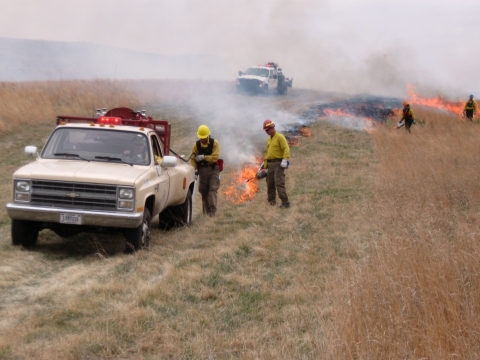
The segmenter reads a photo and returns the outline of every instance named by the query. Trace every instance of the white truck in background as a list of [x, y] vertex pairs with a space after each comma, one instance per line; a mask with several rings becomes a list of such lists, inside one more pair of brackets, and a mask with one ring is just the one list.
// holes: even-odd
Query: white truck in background
[[264, 65], [259, 64], [259, 65], [248, 68], [245, 72], [239, 71], [236, 81], [236, 87], [237, 93], [245, 93], [266, 94], [276, 92], [283, 95], [287, 93], [288, 88], [292, 86], [293, 78], [286, 78], [278, 64], [273, 62], [269, 62]]

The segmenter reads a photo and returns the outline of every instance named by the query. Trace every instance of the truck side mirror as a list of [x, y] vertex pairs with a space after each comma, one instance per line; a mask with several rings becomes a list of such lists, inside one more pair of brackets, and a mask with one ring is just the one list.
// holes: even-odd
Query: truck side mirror
[[242, 70], [241, 72], [240, 70], [238, 73], [239, 76], [242, 76], [243, 74]]
[[166, 167], [175, 167], [177, 164], [177, 158], [174, 156], [164, 156], [161, 166]]
[[25, 154], [31, 156], [33, 156], [37, 158], [40, 155], [37, 152], [37, 147], [35, 146], [26, 146], [24, 150]]

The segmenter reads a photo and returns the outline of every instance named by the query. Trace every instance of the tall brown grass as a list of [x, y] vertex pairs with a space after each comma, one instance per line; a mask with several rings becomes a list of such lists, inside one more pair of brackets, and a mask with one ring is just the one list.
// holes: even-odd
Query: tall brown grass
[[8, 134], [19, 125], [46, 124], [53, 124], [57, 115], [94, 116], [96, 108], [103, 107], [111, 108], [119, 106], [131, 106], [139, 103], [139, 99], [135, 92], [123, 83], [106, 80], [97, 80], [95, 81], [58, 81], [40, 82], [0, 83], [0, 134]]
[[380, 164], [379, 174], [375, 182], [375, 196], [369, 211], [375, 230], [367, 247], [368, 256], [360, 262], [345, 262], [330, 287], [334, 296], [334, 335], [330, 338], [334, 348], [335, 357], [339, 359], [472, 359], [480, 357], [480, 236], [479, 230], [480, 210], [480, 126], [476, 123], [462, 121], [454, 116], [418, 109], [418, 117], [423, 124], [412, 128], [412, 134], [408, 134], [405, 129], [393, 130], [393, 126], [386, 126], [372, 134]]

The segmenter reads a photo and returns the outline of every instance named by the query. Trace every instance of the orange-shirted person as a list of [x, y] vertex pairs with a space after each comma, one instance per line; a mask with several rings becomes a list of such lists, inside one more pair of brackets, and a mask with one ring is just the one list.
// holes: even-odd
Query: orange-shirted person
[[210, 137], [210, 129], [205, 125], [201, 125], [198, 129], [197, 134], [198, 140], [193, 144], [192, 151], [191, 164], [197, 169], [199, 177], [199, 191], [202, 197], [203, 213], [211, 217], [215, 216], [217, 208], [217, 194], [220, 184], [220, 169], [217, 163], [220, 156], [220, 146], [218, 141]]
[[463, 115], [467, 117], [470, 121], [473, 121], [473, 118], [477, 111], [477, 105], [475, 101], [473, 100], [474, 96], [470, 94], [469, 99], [465, 104], [463, 112]]
[[281, 202], [280, 208], [289, 208], [290, 204], [285, 185], [285, 169], [289, 167], [290, 149], [288, 143], [284, 135], [275, 130], [275, 123], [270, 120], [265, 120], [263, 124], [263, 129], [269, 136], [266, 143], [266, 150], [264, 155], [264, 159], [262, 167], [268, 170], [266, 179], [267, 185], [268, 201], [270, 205], [275, 206], [277, 192]]

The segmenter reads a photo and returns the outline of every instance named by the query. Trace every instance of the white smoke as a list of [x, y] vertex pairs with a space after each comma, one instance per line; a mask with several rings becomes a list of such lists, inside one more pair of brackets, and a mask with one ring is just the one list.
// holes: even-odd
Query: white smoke
[[117, 76], [135, 76], [135, 70], [143, 77], [146, 72], [154, 76], [167, 74], [170, 68], [176, 78], [215, 78], [221, 80], [233, 80], [237, 71], [259, 62], [276, 61], [283, 67], [286, 75], [294, 78], [294, 86], [328, 91], [403, 96], [408, 82], [431, 95], [442, 93], [447, 96], [464, 97], [478, 89], [480, 76], [476, 70], [476, 60], [480, 54], [480, 50], [475, 44], [475, 34], [479, 33], [480, 2], [471, 0], [448, 1], [444, 0], [402, 1], [360, 0], [355, 2], [348, 0], [273, 0], [230, 2], [218, 0], [137, 1], [123, 0], [84, 0], [80, 2], [67, 2], [60, 0], [18, 0], [5, 3], [0, 14], [0, 35], [4, 37], [53, 40], [71, 42], [80, 41], [169, 56], [200, 55], [213, 57], [218, 60], [216, 69], [205, 70], [191, 66], [178, 73], [172, 62], [159, 63], [127, 61], [120, 56], [115, 59], [97, 56], [94, 60], [81, 62], [78, 67], [108, 63], [103, 76], [113, 78], [117, 66]]

